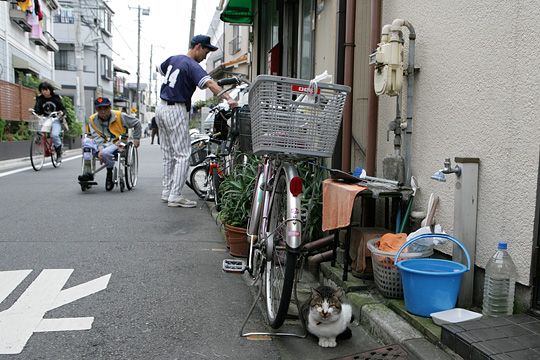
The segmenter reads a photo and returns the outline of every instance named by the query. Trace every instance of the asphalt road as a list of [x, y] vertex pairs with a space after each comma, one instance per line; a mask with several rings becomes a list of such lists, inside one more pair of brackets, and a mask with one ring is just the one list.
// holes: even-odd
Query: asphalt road
[[[30, 169], [18, 172], [12, 168], [29, 167], [29, 162], [6, 162], [0, 165], [0, 359], [316, 359], [331, 359], [382, 346], [360, 326], [353, 328], [354, 337], [332, 349], [318, 348], [316, 339], [278, 338], [253, 341], [237, 336], [253, 296], [241, 275], [222, 273], [221, 266], [222, 260], [229, 257], [222, 236], [205, 203], [198, 199], [198, 207], [190, 209], [170, 208], [160, 201], [161, 154], [158, 145], [150, 145], [149, 138], [143, 139], [140, 151], [139, 181], [135, 190], [121, 193], [117, 187], [110, 192], [104, 190], [105, 171], [97, 174], [99, 185], [83, 193], [76, 180], [80, 170], [80, 158], [68, 159], [58, 170], [49, 166], [36, 173]], [[249, 331], [265, 330], [265, 325], [257, 308], [249, 324]], [[185, 196], [191, 199], [197, 198], [187, 186]], [[293, 324], [293, 330], [298, 330], [298, 324]], [[71, 157], [80, 153], [72, 150]]]
[[[221, 272], [221, 262], [228, 255], [221, 235], [203, 201], [194, 209], [170, 208], [160, 201], [161, 161], [159, 147], [145, 139], [140, 149], [139, 183], [134, 191], [120, 193], [118, 188], [106, 193], [104, 187], [104, 172], [97, 174], [100, 185], [83, 194], [76, 180], [80, 167], [80, 159], [67, 161], [59, 168], [45, 167], [39, 172], [29, 170], [0, 177], [0, 274], [4, 274], [4, 284], [21, 270], [32, 270], [0, 305], [0, 311], [14, 309], [14, 305], [26, 292], [32, 305], [24, 307], [22, 316], [0, 316], [0, 334], [12, 334], [24, 321], [33, 322], [28, 313], [47, 300], [43, 291], [30, 294], [27, 290], [45, 269], [74, 269], [62, 289], [66, 289], [111, 274], [106, 288], [46, 312], [44, 319], [87, 317], [95, 317], [90, 330], [36, 332], [32, 332], [19, 355], [7, 355], [5, 340], [0, 335], [0, 359], [144, 359], [274, 359], [280, 356], [271, 341], [247, 341], [237, 336], [251, 295], [241, 276]], [[187, 188], [186, 196], [195, 200], [195, 195]], [[58, 281], [51, 275], [51, 282]]]

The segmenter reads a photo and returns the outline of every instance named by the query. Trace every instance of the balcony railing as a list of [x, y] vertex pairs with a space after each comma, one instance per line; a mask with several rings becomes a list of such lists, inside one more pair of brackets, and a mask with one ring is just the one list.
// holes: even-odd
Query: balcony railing
[[12, 21], [19, 26], [22, 30], [26, 32], [30, 32], [32, 28], [30, 24], [28, 23], [26, 13], [12, 6], [9, 10], [9, 14], [11, 21]]
[[58, 52], [59, 50], [59, 45], [58, 45], [56, 40], [53, 36], [52, 34], [47, 31], [44, 31], [43, 33], [47, 41], [47, 43], [45, 46], [48, 50], [54, 52]]

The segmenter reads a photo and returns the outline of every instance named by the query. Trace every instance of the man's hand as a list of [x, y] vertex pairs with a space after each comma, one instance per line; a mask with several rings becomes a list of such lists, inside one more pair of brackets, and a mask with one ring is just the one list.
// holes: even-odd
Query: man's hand
[[98, 155], [98, 159], [99, 159], [102, 164], [103, 162], [102, 150], [99, 150]]
[[139, 139], [135, 139], [134, 138], [133, 143], [136, 148], [138, 148], [140, 144], [140, 140]]
[[238, 102], [235, 100], [231, 98], [232, 99], [228, 99], [227, 102], [229, 106], [231, 109], [237, 107], [238, 107]]

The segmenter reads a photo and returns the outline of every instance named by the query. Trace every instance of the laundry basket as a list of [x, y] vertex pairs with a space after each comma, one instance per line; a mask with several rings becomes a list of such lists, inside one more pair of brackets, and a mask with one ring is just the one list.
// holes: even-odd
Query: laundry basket
[[[386, 252], [378, 249], [378, 243], [380, 238], [376, 238], [368, 241], [367, 246], [371, 254], [372, 264], [375, 283], [377, 289], [381, 292], [383, 296], [390, 298], [403, 298], [403, 292], [401, 276], [399, 270], [394, 263], [394, 259], [397, 252]], [[426, 258], [433, 254], [433, 249], [429, 249], [424, 252], [404, 253], [400, 254], [400, 259]]]

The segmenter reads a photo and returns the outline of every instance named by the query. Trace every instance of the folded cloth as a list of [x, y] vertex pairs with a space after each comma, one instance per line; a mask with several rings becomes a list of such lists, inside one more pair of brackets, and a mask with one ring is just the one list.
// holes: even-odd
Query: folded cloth
[[350, 223], [350, 222], [354, 201], [358, 193], [366, 189], [366, 187], [355, 184], [349, 184], [329, 179], [323, 180], [323, 191], [322, 230], [325, 231], [347, 227]]
[[379, 250], [386, 252], [397, 253], [401, 247], [407, 240], [407, 234], [403, 233], [394, 234], [392, 233], [387, 233], [382, 236], [378, 243]]

